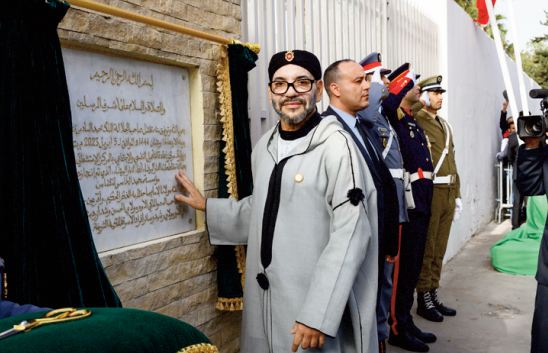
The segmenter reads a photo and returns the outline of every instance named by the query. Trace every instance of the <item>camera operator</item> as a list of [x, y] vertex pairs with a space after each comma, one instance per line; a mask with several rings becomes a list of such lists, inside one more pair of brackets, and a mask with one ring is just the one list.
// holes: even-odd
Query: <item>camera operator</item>
[[[524, 125], [518, 122], [518, 132], [524, 143], [519, 149], [517, 167], [517, 185], [521, 195], [530, 196], [547, 194], [548, 186], [548, 147], [545, 142], [546, 123], [541, 120], [546, 120], [546, 110], [545, 97], [538, 97], [544, 99], [541, 105], [545, 117], [538, 117], [542, 124], [542, 128], [536, 136], [527, 136], [528, 132], [526, 127], [522, 130], [519, 125]], [[533, 319], [532, 330], [531, 353], [535, 353], [548, 352], [548, 302], [548, 229], [545, 223], [545, 227], [541, 243], [536, 278], [538, 282], [535, 303], [535, 310]], [[537, 90], [532, 90], [530, 93], [531, 97], [538, 98], [531, 93]]]

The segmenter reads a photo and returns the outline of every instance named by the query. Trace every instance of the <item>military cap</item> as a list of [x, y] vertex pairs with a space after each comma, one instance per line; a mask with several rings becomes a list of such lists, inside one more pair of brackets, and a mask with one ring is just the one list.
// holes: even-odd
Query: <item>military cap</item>
[[404, 72], [409, 70], [410, 65], [409, 63], [405, 63], [390, 73], [387, 77], [390, 81], [392, 81], [402, 74]]
[[[401, 75], [401, 74], [410, 69], [410, 65], [409, 63], [405, 63], [393, 71], [386, 77], [391, 81], [393, 81], [394, 80]], [[414, 82], [419, 79], [421, 75], [419, 74], [414, 74]]]
[[270, 61], [268, 69], [269, 79], [271, 82], [275, 72], [283, 66], [291, 64], [303, 67], [311, 73], [315, 80], [321, 79], [322, 75], [321, 65], [317, 57], [313, 53], [302, 50], [290, 50], [288, 51], [282, 51], [273, 55]]
[[431, 91], [446, 92], [446, 90], [442, 88], [441, 84], [442, 80], [442, 76], [440, 75], [436, 75], [438, 76], [433, 76], [425, 79], [419, 82], [418, 84], [421, 90], [421, 92], [427, 91]]
[[392, 71], [382, 66], [381, 54], [377, 52], [373, 52], [360, 61], [360, 64], [363, 68], [365, 73], [367, 74], [371, 73], [376, 69], [380, 67], [381, 69], [381, 75], [386, 75], [390, 73]]

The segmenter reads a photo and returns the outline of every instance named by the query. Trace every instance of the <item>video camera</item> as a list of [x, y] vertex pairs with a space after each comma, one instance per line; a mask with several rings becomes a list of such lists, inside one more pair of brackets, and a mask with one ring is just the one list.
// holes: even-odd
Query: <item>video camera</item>
[[529, 91], [530, 98], [541, 99], [540, 105], [542, 113], [542, 115], [536, 115], [522, 116], [517, 119], [517, 128], [518, 134], [521, 139], [531, 137], [541, 137], [545, 135], [548, 125], [548, 89], [533, 89]]

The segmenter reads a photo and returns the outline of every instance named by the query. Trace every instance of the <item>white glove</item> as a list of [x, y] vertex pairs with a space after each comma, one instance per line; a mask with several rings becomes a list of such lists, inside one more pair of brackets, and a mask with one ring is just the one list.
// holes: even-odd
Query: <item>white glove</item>
[[384, 84], [381, 78], [381, 73], [380, 75], [381, 69], [379, 66], [378, 68], [374, 69], [371, 80], [371, 82], [375, 82], [377, 83]]
[[420, 101], [421, 99], [423, 103], [426, 107], [430, 107], [430, 102], [429, 98], [428, 91], [423, 91], [420, 97]]
[[454, 216], [453, 220], [456, 221], [460, 219], [462, 212], [463, 209], [462, 200], [461, 198], [456, 198], [455, 201], [455, 207]]

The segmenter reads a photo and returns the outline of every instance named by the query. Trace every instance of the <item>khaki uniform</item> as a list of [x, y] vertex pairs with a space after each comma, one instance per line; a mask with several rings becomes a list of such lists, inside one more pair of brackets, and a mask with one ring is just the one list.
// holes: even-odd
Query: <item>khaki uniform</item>
[[455, 210], [455, 199], [460, 197], [460, 181], [456, 166], [452, 131], [446, 121], [440, 117], [429, 113], [424, 108], [416, 113], [415, 117], [427, 136], [430, 146], [433, 165], [436, 166], [446, 145], [447, 134], [450, 134], [448, 153], [436, 176], [436, 178], [450, 176], [448, 182], [442, 184], [434, 182], [434, 186], [431, 213], [428, 229], [426, 245], [421, 272], [417, 286], [417, 292], [426, 292], [439, 287], [442, 263], [446, 250], [451, 226]]

